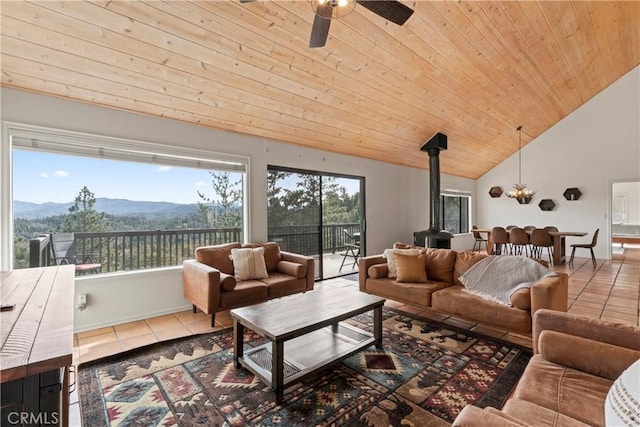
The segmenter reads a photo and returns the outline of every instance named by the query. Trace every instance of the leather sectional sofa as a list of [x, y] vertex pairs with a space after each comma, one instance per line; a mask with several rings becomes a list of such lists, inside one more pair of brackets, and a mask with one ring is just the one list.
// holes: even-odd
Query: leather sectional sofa
[[[631, 422], [631, 417], [637, 417], [640, 406], [637, 401], [633, 404], [629, 396], [624, 396], [624, 381], [637, 391], [637, 373], [617, 381], [623, 395], [618, 397], [615, 389], [607, 403], [607, 396], [615, 381], [633, 364], [640, 359], [640, 327], [622, 324], [549, 310], [538, 310], [534, 316], [533, 343], [534, 356], [530, 360], [522, 376], [510, 398], [501, 409], [487, 407], [483, 409], [468, 405], [462, 410], [453, 423], [454, 427], [515, 426], [562, 426], [566, 427], [639, 425], [640, 417]], [[635, 407], [635, 415], [627, 411]]]
[[[193, 304], [194, 314], [198, 309], [211, 316], [211, 326], [215, 321], [215, 313], [222, 311], [263, 302], [270, 299], [312, 290], [314, 286], [315, 267], [314, 258], [279, 250], [278, 244], [273, 242], [258, 244], [250, 243], [244, 245], [233, 243], [199, 247], [195, 249], [195, 259], [183, 261], [183, 275], [184, 297]], [[248, 280], [236, 280], [234, 273], [234, 265], [231, 257], [232, 249], [263, 247], [265, 264], [268, 277]]]
[[[529, 289], [518, 290], [511, 299], [514, 306], [507, 306], [463, 291], [463, 286], [459, 279], [464, 272], [487, 255], [479, 252], [459, 252], [450, 249], [418, 248], [425, 256], [426, 283], [401, 283], [394, 279], [388, 277], [387, 259], [382, 255], [364, 257], [359, 260], [359, 286], [361, 291], [413, 305], [434, 309], [478, 322], [496, 325], [509, 330], [526, 333], [531, 332], [532, 324], [532, 315], [538, 310], [543, 308], [567, 312], [568, 299], [568, 276], [562, 272], [552, 277], [546, 277], [538, 281]], [[417, 248], [396, 243], [393, 247]]]

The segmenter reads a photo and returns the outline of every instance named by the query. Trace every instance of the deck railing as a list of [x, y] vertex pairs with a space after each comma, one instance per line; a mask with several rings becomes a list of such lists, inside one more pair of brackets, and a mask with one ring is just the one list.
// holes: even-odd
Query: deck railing
[[[101, 272], [125, 271], [179, 265], [186, 259], [193, 258], [195, 249], [200, 246], [219, 244], [243, 240], [243, 233], [241, 228], [218, 228], [216, 229], [186, 229], [143, 231], [101, 232], [75, 232], [75, 244], [77, 254], [90, 254], [92, 262], [101, 264]], [[283, 226], [270, 229], [269, 240], [278, 242], [282, 250], [308, 255], [318, 255], [320, 232], [320, 226]], [[352, 233], [361, 231], [359, 224], [331, 224], [321, 227], [325, 253], [334, 253], [345, 249], [345, 243], [351, 243], [343, 230], [345, 229]]]

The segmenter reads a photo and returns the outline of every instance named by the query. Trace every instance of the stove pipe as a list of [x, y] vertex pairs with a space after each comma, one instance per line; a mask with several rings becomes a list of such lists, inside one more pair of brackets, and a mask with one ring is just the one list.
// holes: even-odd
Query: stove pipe
[[429, 156], [430, 199], [430, 228], [421, 233], [425, 235], [425, 244], [431, 248], [451, 248], [451, 240], [455, 236], [451, 233], [441, 229], [440, 218], [440, 207], [441, 203], [440, 190], [440, 174], [439, 155], [440, 151], [447, 149], [447, 136], [438, 132], [428, 141], [421, 147], [421, 151], [427, 152]]

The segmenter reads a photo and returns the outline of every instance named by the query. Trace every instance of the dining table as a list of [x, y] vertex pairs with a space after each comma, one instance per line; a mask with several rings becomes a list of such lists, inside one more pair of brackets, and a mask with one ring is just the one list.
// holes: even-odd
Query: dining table
[[[587, 235], [587, 232], [573, 231], [549, 231], [550, 236], [552, 237], [553, 247], [553, 261], [554, 265], [560, 265], [566, 263], [566, 237], [582, 237]], [[478, 228], [471, 231], [487, 234], [487, 239], [486, 250], [490, 256], [493, 252], [493, 245], [491, 239], [491, 228]], [[508, 229], [506, 233], [510, 233]], [[532, 233], [528, 230], [528, 234]]]

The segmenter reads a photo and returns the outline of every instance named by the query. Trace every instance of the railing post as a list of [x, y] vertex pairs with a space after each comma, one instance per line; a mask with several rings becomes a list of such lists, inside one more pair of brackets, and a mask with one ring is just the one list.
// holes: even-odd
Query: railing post
[[159, 267], [162, 265], [160, 257], [162, 252], [161, 249], [162, 246], [161, 241], [161, 232], [160, 230], [156, 230], [156, 266]]

